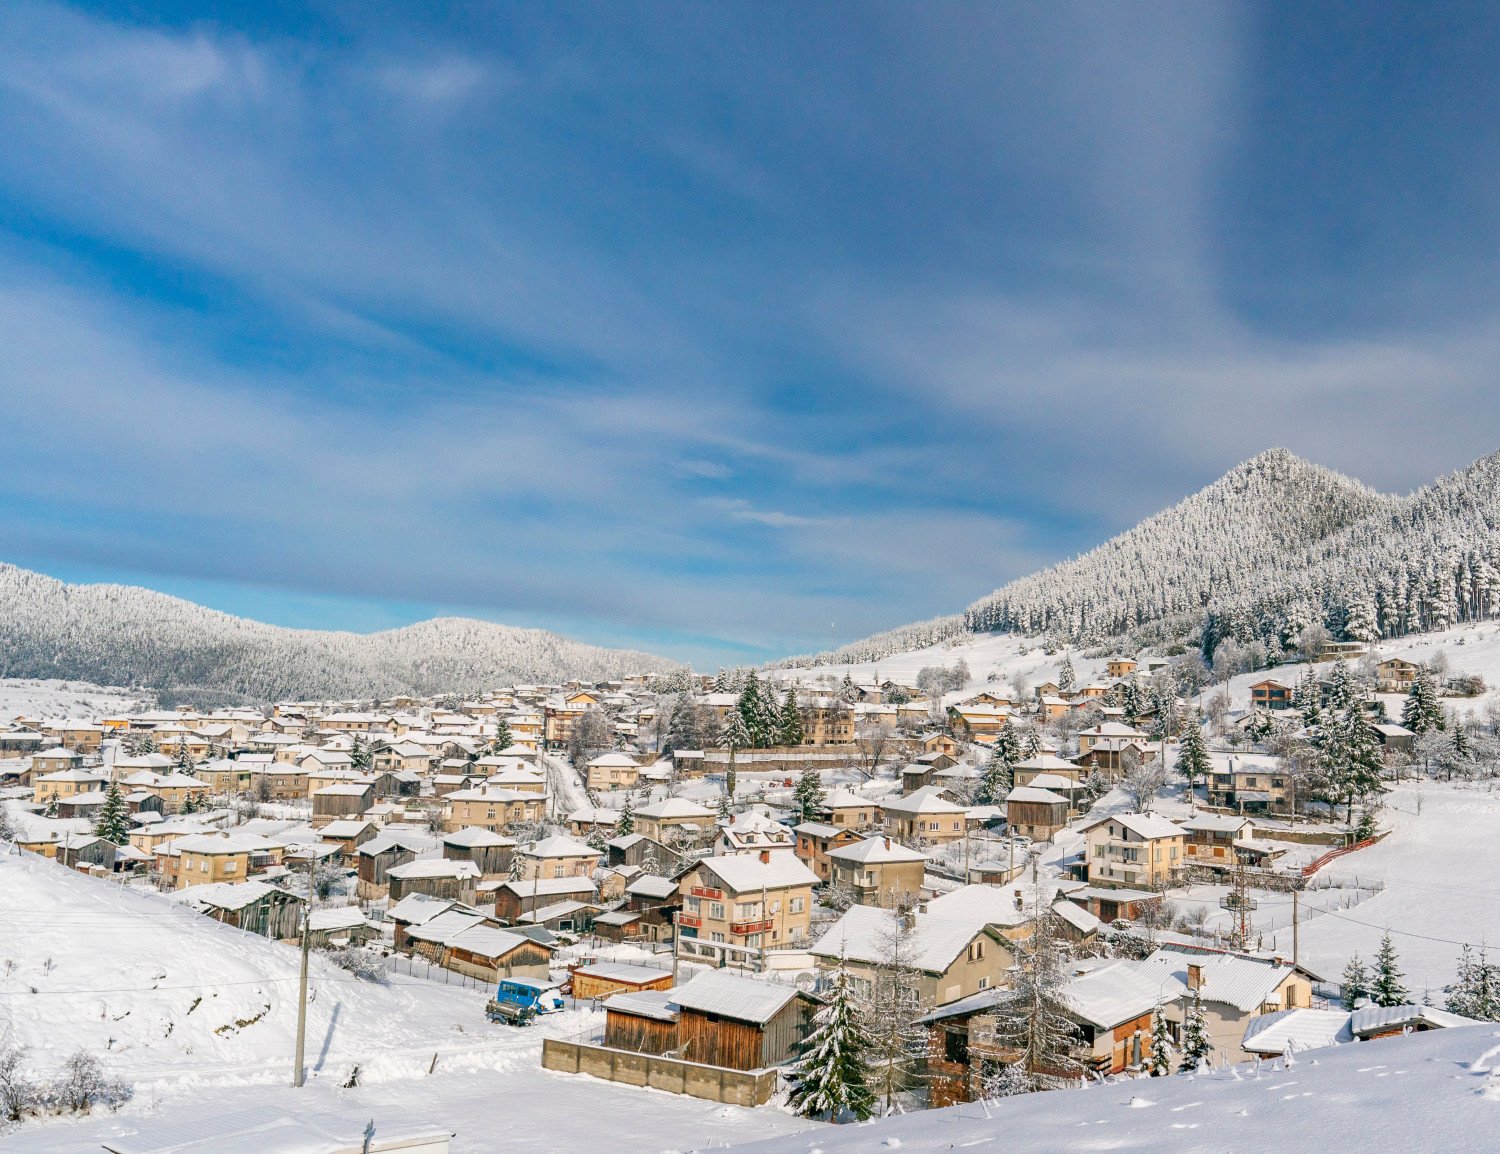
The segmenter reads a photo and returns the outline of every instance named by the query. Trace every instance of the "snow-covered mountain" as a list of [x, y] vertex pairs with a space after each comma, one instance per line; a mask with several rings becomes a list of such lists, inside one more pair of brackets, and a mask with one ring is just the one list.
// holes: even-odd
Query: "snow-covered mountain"
[[1500, 605], [1500, 453], [1403, 497], [1380, 494], [1348, 477], [1276, 448], [1251, 459], [1184, 501], [1076, 558], [1014, 581], [972, 604], [965, 613], [905, 626], [789, 665], [869, 662], [962, 635], [1000, 630], [1090, 644], [1128, 635], [1138, 642], [1199, 641], [1209, 650], [1224, 637], [1264, 640], [1271, 649], [1292, 642], [1308, 625], [1323, 624], [1334, 637], [1371, 640], [1492, 616]]
[[438, 618], [396, 630], [367, 634], [288, 629], [236, 617], [146, 589], [117, 585], [70, 585], [36, 573], [0, 563], [0, 677], [55, 678], [154, 688], [164, 698], [212, 703], [217, 700], [267, 701], [282, 698], [348, 698], [475, 691], [509, 683], [577, 678], [602, 679], [675, 668], [674, 663], [645, 653], [589, 646], [543, 630], [517, 628], [472, 619]]

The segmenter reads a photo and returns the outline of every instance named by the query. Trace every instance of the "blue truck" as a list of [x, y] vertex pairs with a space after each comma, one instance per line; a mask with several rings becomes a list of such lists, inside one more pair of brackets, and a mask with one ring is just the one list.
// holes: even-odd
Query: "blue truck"
[[559, 1012], [565, 1009], [565, 1002], [558, 983], [538, 981], [520, 978], [505, 978], [498, 982], [494, 998], [487, 1003], [486, 1013], [489, 1020], [527, 1026], [537, 1015]]

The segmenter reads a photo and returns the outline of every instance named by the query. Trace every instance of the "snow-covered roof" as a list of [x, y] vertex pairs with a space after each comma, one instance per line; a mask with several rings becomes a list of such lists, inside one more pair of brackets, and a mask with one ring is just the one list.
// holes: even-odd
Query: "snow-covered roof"
[[863, 839], [858, 842], [829, 851], [827, 857], [841, 861], [867, 865], [927, 861], [927, 856], [890, 838], [877, 836]]
[[1474, 1020], [1431, 1006], [1415, 1004], [1405, 1004], [1391, 1007], [1365, 1006], [1351, 1013], [1350, 1030], [1357, 1036], [1361, 1036], [1419, 1025], [1440, 1028], [1460, 1027], [1475, 1024]]
[[678, 890], [677, 883], [668, 878], [650, 874], [643, 874], [632, 881], [626, 886], [625, 893], [660, 899], [675, 895]]
[[769, 1022], [786, 1004], [798, 996], [796, 987], [719, 970], [701, 973], [672, 992], [671, 1002], [679, 1007], [758, 1024]]
[[517, 844], [515, 840], [481, 827], [469, 826], [442, 836], [443, 845], [465, 848], [486, 848], [512, 846]]
[[260, 900], [272, 892], [285, 893], [275, 887], [256, 881], [245, 881], [237, 883], [222, 882], [193, 886], [179, 892], [181, 900], [188, 904], [227, 910], [241, 910]]
[[623, 991], [610, 995], [604, 1002], [606, 1010], [666, 1022], [678, 1021], [679, 1013], [673, 1001], [676, 990], [642, 990], [638, 991]]
[[1185, 835], [1185, 831], [1182, 827], [1169, 820], [1154, 813], [1126, 813], [1101, 815], [1082, 827], [1083, 830], [1090, 830], [1108, 822], [1116, 823], [1145, 840]]
[[845, 788], [840, 788], [830, 791], [822, 802], [822, 807], [826, 809], [865, 808], [875, 808], [879, 806], [877, 802]]
[[419, 925], [452, 908], [467, 908], [452, 900], [439, 898], [420, 893], [413, 893], [407, 895], [386, 910], [387, 920], [401, 921], [413, 925]]
[[1115, 961], [1068, 980], [1064, 995], [1071, 1012], [1098, 1028], [1109, 1029], [1152, 1011], [1161, 995], [1159, 983], [1152, 975], [1139, 972], [1133, 962]]
[[635, 811], [637, 816], [659, 820], [677, 818], [708, 818], [713, 816], [713, 811], [684, 798], [668, 798]]
[[1247, 1024], [1240, 1047], [1250, 1053], [1265, 1055], [1277, 1055], [1351, 1042], [1355, 1040], [1350, 1027], [1351, 1012], [1340, 1010], [1305, 1008], [1293, 1008], [1255, 1017]]
[[544, 859], [556, 858], [599, 857], [598, 850], [586, 843], [565, 835], [555, 835], [545, 839], [520, 846], [517, 852], [525, 857]]
[[697, 865], [722, 880], [727, 888], [737, 894], [761, 888], [776, 889], [806, 884], [815, 886], [820, 879], [790, 850], [772, 850], [765, 853], [766, 860], [759, 854], [742, 854], [702, 859]]
[[594, 883], [590, 878], [582, 877], [573, 878], [548, 878], [524, 880], [506, 880], [495, 888], [508, 890], [520, 898], [552, 896], [566, 894], [592, 894], [596, 891]]
[[538, 908], [537, 910], [521, 914], [517, 921], [528, 923], [542, 923], [552, 920], [569, 916], [587, 908], [585, 903], [570, 899], [566, 899]]
[[520, 933], [482, 924], [476, 924], [448, 937], [443, 944], [468, 951], [478, 956], [494, 959], [502, 957], [520, 946], [527, 944], [531, 940]]
[[313, 931], [330, 931], [357, 928], [368, 924], [358, 906], [328, 908], [313, 910], [308, 916], [309, 928]]
[[890, 799], [880, 803], [887, 814], [906, 814], [915, 815], [938, 814], [962, 814], [966, 812], [965, 807], [953, 803], [941, 796], [941, 788], [933, 786], [917, 790], [905, 797]]
[[1022, 787], [1015, 787], [1006, 796], [1007, 803], [1013, 802], [1039, 804], [1068, 805], [1068, 799], [1047, 789], [1033, 785]]
[[1192, 832], [1236, 833], [1245, 826], [1253, 824], [1249, 819], [1242, 816], [1219, 814], [1200, 813], [1177, 822], [1183, 829]]
[[1187, 966], [1193, 964], [1201, 967], [1200, 993], [1203, 1000], [1222, 1002], [1233, 1006], [1242, 1012], [1258, 1010], [1294, 970], [1290, 964], [1273, 960], [1166, 945], [1139, 963], [1142, 969], [1166, 984], [1162, 987], [1172, 997], [1189, 994]]
[[573, 969], [573, 973], [603, 980], [642, 985], [671, 977], [671, 971], [650, 967], [614, 962], [598, 962]]

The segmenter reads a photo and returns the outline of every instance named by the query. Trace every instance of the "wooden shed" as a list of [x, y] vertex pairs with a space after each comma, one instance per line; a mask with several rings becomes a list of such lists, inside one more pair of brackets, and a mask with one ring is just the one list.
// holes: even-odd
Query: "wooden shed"
[[516, 841], [493, 831], [474, 826], [470, 826], [445, 835], [442, 840], [444, 859], [471, 862], [479, 868], [482, 878], [501, 878], [507, 875]]
[[1068, 797], [1034, 785], [1012, 788], [1006, 799], [1007, 823], [1012, 831], [1037, 840], [1048, 841], [1067, 824], [1070, 805]]
[[708, 971], [673, 992], [672, 1002], [678, 1009], [677, 1036], [678, 1056], [687, 1061], [739, 1070], [754, 1070], [779, 1065], [793, 1057], [796, 1045], [809, 1033], [815, 999], [793, 987], [723, 971]]
[[571, 968], [572, 992], [575, 1000], [599, 998], [622, 992], [658, 991], [670, 989], [673, 984], [672, 971], [619, 963], [600, 962]]

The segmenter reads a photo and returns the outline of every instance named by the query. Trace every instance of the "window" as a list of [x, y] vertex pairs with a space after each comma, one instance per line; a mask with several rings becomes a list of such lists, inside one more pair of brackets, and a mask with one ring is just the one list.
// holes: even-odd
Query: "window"
[[774, 900], [769, 903], [769, 913], [779, 913], [781, 908], [781, 902], [778, 900]]
[[563, 864], [554, 865], [554, 878], [563, 878], [565, 875], [565, 868]]
[[956, 1030], [944, 1030], [944, 1058], [949, 1062], [966, 1066], [969, 1062], [969, 1041], [967, 1032]]
[[790, 913], [797, 914], [804, 912], [805, 904], [805, 899], [802, 897], [794, 897], [790, 899]]
[[223, 868], [224, 873], [228, 874], [236, 872], [237, 864], [235, 861], [231, 860], [226, 862]]
[[209, 872], [209, 866], [207, 860], [200, 861], [200, 872], [206, 874]]
[[1104, 857], [1106, 848], [1102, 843], [1094, 845], [1094, 853], [1096, 857]]
[[723, 920], [725, 916], [725, 905], [721, 902], [714, 901], [710, 903], [709, 912], [709, 916], [716, 920]]
[[700, 899], [693, 897], [687, 897], [684, 903], [686, 911], [693, 914], [697, 914], [700, 910], [701, 903]]
[[723, 932], [713, 931], [710, 936], [710, 940], [714, 942], [724, 942], [725, 938]]
[[928, 828], [932, 831], [938, 831], [940, 828], [940, 823], [936, 821], [928, 822]]
[[990, 979], [988, 975], [979, 977], [978, 985], [978, 989], [983, 990], [989, 988], [990, 983]]
[[982, 960], [985, 955], [984, 940], [976, 940], [970, 944], [969, 951], [969, 958], [970, 962]]

